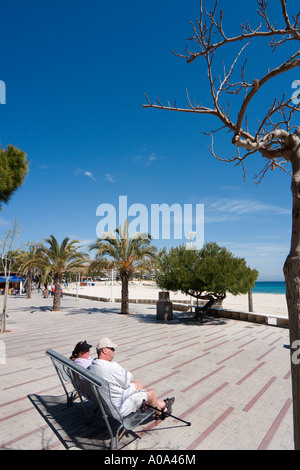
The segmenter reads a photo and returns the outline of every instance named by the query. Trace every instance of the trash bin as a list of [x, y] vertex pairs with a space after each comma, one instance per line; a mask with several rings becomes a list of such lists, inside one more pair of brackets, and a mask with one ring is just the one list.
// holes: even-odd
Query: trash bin
[[156, 319], [166, 321], [173, 320], [173, 316], [172, 303], [169, 299], [169, 292], [162, 291], [164, 292], [159, 292], [159, 299], [157, 302], [157, 312]]

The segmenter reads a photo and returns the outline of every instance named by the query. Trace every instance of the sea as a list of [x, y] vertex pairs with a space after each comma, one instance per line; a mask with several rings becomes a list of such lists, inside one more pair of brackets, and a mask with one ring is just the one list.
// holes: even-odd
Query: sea
[[285, 283], [284, 281], [270, 282], [265, 281], [265, 282], [261, 281], [257, 281], [255, 284], [254, 288], [252, 290], [253, 293], [259, 293], [280, 294], [286, 294], [286, 288]]

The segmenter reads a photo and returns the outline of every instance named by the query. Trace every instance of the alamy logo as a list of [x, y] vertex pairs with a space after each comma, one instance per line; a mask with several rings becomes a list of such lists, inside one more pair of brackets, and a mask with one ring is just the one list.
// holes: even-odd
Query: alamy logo
[[0, 365], [6, 364], [6, 346], [4, 341], [0, 340]]
[[294, 80], [292, 84], [292, 88], [297, 90], [293, 92], [292, 96], [292, 100], [293, 104], [298, 105], [300, 101], [300, 80]]
[[6, 104], [6, 86], [4, 81], [0, 80], [0, 104]]
[[292, 350], [296, 350], [292, 353], [291, 357], [292, 363], [296, 365], [299, 365], [300, 361], [299, 355], [300, 353], [300, 349], [299, 351], [300, 345], [300, 341], [298, 340], [294, 340], [291, 347]]
[[[114, 205], [106, 203], [98, 206], [95, 214], [101, 218], [97, 225], [96, 230], [97, 237], [101, 237], [105, 231], [109, 231], [114, 232], [115, 228], [123, 224], [127, 218], [129, 222], [129, 236], [132, 236], [135, 232], [150, 233], [152, 239], [170, 240], [173, 232], [173, 238], [177, 240], [187, 239], [190, 242], [185, 244], [187, 249], [201, 249], [204, 243], [204, 204], [196, 204], [194, 208], [192, 204], [181, 204], [175, 203], [170, 206], [166, 203], [158, 204], [151, 204], [150, 215], [149, 217], [148, 208], [143, 204], [138, 203], [128, 206], [127, 201], [127, 196], [119, 196], [118, 219], [117, 216], [117, 211]], [[152, 228], [149, 231], [149, 220]]]

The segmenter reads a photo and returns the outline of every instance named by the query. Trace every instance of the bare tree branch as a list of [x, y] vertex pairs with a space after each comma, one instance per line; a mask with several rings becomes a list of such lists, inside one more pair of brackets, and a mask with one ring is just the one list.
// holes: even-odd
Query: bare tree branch
[[[296, 105], [292, 98], [287, 100], [275, 98], [265, 115], [258, 124], [258, 129], [252, 134], [249, 130], [249, 125], [246, 113], [257, 92], [271, 80], [282, 74], [300, 66], [300, 50], [295, 52], [279, 66], [270, 69], [260, 78], [249, 81], [246, 77], [247, 58], [241, 67], [240, 74], [240, 79], [236, 80], [234, 74], [238, 61], [251, 41], [264, 37], [271, 37], [269, 45], [273, 50], [285, 42], [290, 41], [300, 40], [300, 12], [291, 20], [288, 14], [285, 0], [280, 0], [284, 27], [279, 27], [271, 22], [267, 12], [268, 0], [257, 0], [258, 7], [257, 12], [261, 19], [258, 26], [254, 28], [248, 23], [241, 25], [242, 30], [240, 35], [230, 37], [226, 35], [223, 25], [223, 10], [218, 11], [218, 0], [216, 0], [213, 9], [209, 11], [203, 8], [203, 1], [200, 0], [200, 19], [196, 21], [198, 28], [191, 22], [193, 34], [189, 40], [196, 43], [200, 51], [191, 53], [187, 48], [185, 54], [175, 54], [179, 57], [184, 58], [189, 64], [199, 57], [205, 58], [212, 105], [206, 106], [193, 102], [186, 90], [187, 104], [186, 108], [178, 107], [176, 102], [172, 107], [168, 101], [166, 106], [157, 98], [152, 103], [146, 94], [147, 104], [142, 106], [167, 110], [200, 114], [208, 114], [216, 117], [223, 123], [219, 130], [225, 127], [233, 133], [232, 143], [237, 147], [237, 155], [229, 158], [223, 158], [215, 153], [213, 143], [213, 134], [218, 131], [211, 131], [212, 143], [210, 150], [214, 157], [223, 161], [231, 161], [242, 166], [245, 175], [244, 161], [246, 157], [258, 151], [269, 161], [257, 176], [259, 180], [270, 169], [280, 168], [286, 171], [283, 167], [283, 160], [289, 161], [290, 155], [288, 148], [291, 144], [291, 132], [297, 128], [291, 124], [295, 112], [299, 112], [300, 105]], [[238, 52], [229, 69], [223, 64], [223, 76], [216, 79], [214, 72], [214, 61], [217, 50], [226, 45], [235, 42], [245, 42], [243, 46]], [[235, 123], [230, 116], [230, 100], [225, 108], [221, 102], [224, 94], [240, 96], [243, 89], [244, 93]], [[242, 158], [239, 149], [247, 151]], [[220, 40], [213, 43], [215, 36], [219, 36]], [[279, 118], [276, 122], [272, 121], [275, 116]]]
[[239, 134], [240, 132], [245, 112], [251, 100], [257, 92], [265, 83], [271, 79], [296, 67], [300, 66], [300, 59], [297, 59], [297, 57], [300, 57], [300, 50], [299, 50], [285, 62], [268, 73], [260, 80], [255, 79], [253, 82], [253, 86], [251, 90], [244, 100], [239, 112], [237, 124], [236, 129], [236, 134]]
[[[209, 27], [204, 19], [202, 0], [200, 2], [200, 12], [201, 10], [200, 20], [197, 19], [199, 33], [193, 23], [191, 22], [194, 34], [190, 39], [197, 42], [200, 52], [192, 52], [186, 49], [186, 54], [174, 53], [177, 56], [184, 59], [189, 63], [193, 62], [197, 58], [215, 51], [226, 44], [262, 37], [271, 37], [271, 41], [270, 46], [274, 48], [282, 43], [282, 39], [276, 43], [274, 36], [286, 37], [285, 40], [300, 39], [299, 24], [299, 15], [294, 21], [294, 25], [291, 25], [287, 12], [285, 0], [281, 0], [281, 4], [285, 23], [285, 28], [277, 28], [277, 25], [272, 25], [268, 17], [267, 10], [268, 2], [264, 0], [257, 0], [258, 6], [258, 13], [263, 19], [266, 24], [266, 30], [262, 32], [262, 21], [255, 29], [248, 24], [241, 25], [242, 33], [236, 36], [231, 37], [227, 37], [223, 29], [223, 9], [220, 12], [218, 21], [215, 17], [218, 4], [218, 0], [216, 0], [213, 11], [208, 12], [205, 8], [205, 12], [210, 24]], [[222, 39], [219, 42], [211, 43], [211, 40], [213, 31], [220, 34]]]

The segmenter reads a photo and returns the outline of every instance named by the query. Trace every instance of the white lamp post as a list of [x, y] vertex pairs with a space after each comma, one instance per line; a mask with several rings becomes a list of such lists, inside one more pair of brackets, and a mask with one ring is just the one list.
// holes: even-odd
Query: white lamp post
[[192, 241], [194, 237], [196, 234], [196, 232], [192, 231], [188, 231], [190, 232], [187, 232], [190, 237], [190, 245], [189, 249], [192, 249]]
[[[190, 232], [187, 232], [190, 237], [190, 245], [189, 249], [192, 249], [192, 241], [194, 237], [196, 234], [196, 232], [192, 231], [188, 231]], [[191, 312], [192, 310], [193, 301], [192, 296], [190, 296]]]
[[114, 302], [113, 295], [113, 280], [114, 274], [114, 270], [112, 267], [111, 274], [111, 297], [110, 302]]

